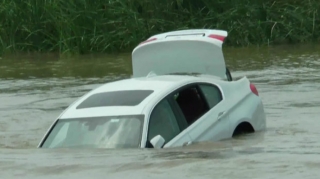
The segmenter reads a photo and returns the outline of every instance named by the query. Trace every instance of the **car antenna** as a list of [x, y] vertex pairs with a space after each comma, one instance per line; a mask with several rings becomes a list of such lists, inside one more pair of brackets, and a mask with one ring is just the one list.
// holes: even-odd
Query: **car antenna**
[[155, 72], [151, 71], [150, 71], [147, 76], [147, 78], [155, 76], [157, 76], [157, 74]]

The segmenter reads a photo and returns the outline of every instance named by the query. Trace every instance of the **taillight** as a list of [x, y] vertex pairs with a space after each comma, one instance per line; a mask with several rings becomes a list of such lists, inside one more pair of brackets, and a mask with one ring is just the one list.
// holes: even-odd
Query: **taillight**
[[149, 39], [140, 43], [139, 45], [142, 44], [152, 41], [157, 40], [157, 38], [153, 38]]
[[223, 42], [225, 38], [226, 37], [218, 35], [212, 34], [207, 37], [213, 38], [219, 40]]
[[251, 84], [250, 82], [250, 88], [252, 92], [253, 93], [258, 96], [259, 96], [258, 90], [257, 89], [254, 84]]

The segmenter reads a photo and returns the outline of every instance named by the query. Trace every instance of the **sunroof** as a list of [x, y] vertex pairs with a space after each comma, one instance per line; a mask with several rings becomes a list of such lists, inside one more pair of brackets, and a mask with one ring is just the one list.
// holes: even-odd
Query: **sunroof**
[[78, 104], [77, 109], [89, 108], [96, 107], [119, 106], [134, 106], [139, 104], [140, 103], [154, 91], [152, 90], [126, 90], [122, 91], [118, 91], [106, 92], [94, 94], [86, 99], [79, 105]]

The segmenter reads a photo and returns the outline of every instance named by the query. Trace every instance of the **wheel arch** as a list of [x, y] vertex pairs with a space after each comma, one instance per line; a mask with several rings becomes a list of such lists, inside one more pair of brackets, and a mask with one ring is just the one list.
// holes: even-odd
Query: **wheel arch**
[[245, 120], [240, 122], [239, 122], [233, 130], [232, 133], [232, 137], [234, 137], [242, 134], [249, 133], [254, 133], [255, 131], [254, 127], [249, 121]]

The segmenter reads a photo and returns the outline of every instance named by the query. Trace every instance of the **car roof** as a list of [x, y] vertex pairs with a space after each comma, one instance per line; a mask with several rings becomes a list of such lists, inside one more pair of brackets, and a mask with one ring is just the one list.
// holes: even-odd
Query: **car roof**
[[[181, 74], [177, 75], [171, 74], [166, 75], [153, 75], [145, 77], [133, 78], [125, 79], [107, 83], [89, 92], [69, 106], [69, 108], [63, 112], [60, 116], [61, 119], [66, 118], [98, 117], [101, 116], [124, 115], [129, 115], [142, 114], [144, 109], [146, 105], [150, 105], [154, 100], [161, 96], [186, 83], [200, 81], [204, 79], [215, 79], [219, 80], [221, 78], [208, 75], [201, 75]], [[143, 100], [140, 104], [131, 106], [107, 106], [78, 109], [77, 108], [81, 103], [89, 97], [95, 94], [107, 92], [120, 91], [124, 90], [152, 90], [153, 92]]]
[[139, 89], [148, 90], [152, 90], [156, 93], [160, 92], [171, 87], [179, 86], [180, 84], [197, 79], [197, 75], [182, 75], [169, 74], [165, 75], [162, 75], [158, 76], [156, 75], [144, 77], [134, 78], [132, 78], [116, 81], [109, 83], [103, 85], [91, 92], [96, 93], [109, 91], [122, 90], [141, 90]]

